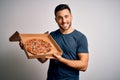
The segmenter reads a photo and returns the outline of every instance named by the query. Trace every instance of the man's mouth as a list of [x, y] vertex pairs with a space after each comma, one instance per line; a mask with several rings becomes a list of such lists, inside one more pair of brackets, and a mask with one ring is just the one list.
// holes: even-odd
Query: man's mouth
[[66, 28], [68, 24], [63, 24], [62, 26], [65, 28], [65, 26]]

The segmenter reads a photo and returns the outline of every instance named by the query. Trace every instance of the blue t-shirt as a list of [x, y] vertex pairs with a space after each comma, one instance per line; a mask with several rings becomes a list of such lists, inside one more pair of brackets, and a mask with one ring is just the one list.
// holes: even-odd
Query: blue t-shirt
[[[75, 29], [72, 33], [68, 34], [62, 34], [59, 29], [55, 31], [50, 33], [50, 34], [60, 47], [63, 51], [62, 57], [63, 57], [67, 59], [74, 60], [78, 60], [78, 53], [88, 53], [88, 45], [86, 36], [80, 32], [76, 30]], [[47, 80], [79, 80], [79, 70], [74, 69], [70, 67], [69, 67], [62, 63], [57, 61], [58, 60], [52, 60], [51, 58], [48, 71], [48, 76]]]

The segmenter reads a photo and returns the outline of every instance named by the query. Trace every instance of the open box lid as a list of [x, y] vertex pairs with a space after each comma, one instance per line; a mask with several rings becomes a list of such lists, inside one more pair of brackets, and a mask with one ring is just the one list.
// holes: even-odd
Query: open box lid
[[43, 34], [20, 34], [17, 30], [9, 39], [9, 41], [14, 42], [18, 41], [22, 41], [23, 42], [23, 46], [24, 45], [27, 40], [33, 39], [37, 38], [35, 39], [42, 39], [48, 42], [52, 45], [52, 51], [51, 51], [48, 53], [44, 54], [34, 55], [27, 51], [25, 46], [22, 47], [24, 47], [24, 50], [28, 58], [28, 59], [35, 58], [41, 58], [47, 56], [45, 55], [49, 56], [47, 55], [52, 56], [53, 52], [54, 53], [58, 55], [62, 55], [62, 51], [58, 44], [56, 42], [48, 32], [48, 31]]
[[17, 30], [9, 39], [9, 41], [20, 41], [20, 39], [19, 32]]

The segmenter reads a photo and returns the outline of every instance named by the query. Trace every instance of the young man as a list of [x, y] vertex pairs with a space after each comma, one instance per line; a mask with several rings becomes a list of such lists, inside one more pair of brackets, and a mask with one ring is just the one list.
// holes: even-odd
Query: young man
[[48, 75], [47, 80], [79, 80], [79, 71], [86, 71], [86, 70], [88, 66], [88, 61], [89, 57], [88, 50], [88, 45], [86, 36], [79, 31], [73, 28], [72, 23], [72, 16], [71, 11], [68, 5], [64, 4], [62, 4], [58, 5], [55, 9], [55, 19], [59, 27], [59, 29], [50, 33], [51, 35], [61, 48], [63, 51], [63, 52], [62, 56], [59, 56], [55, 54], [53, 54], [53, 57], [50, 57], [46, 56], [46, 58], [42, 59], [43, 58], [39, 58], [38, 60], [43, 63], [48, 59], [50, 59], [50, 62], [48, 71]]

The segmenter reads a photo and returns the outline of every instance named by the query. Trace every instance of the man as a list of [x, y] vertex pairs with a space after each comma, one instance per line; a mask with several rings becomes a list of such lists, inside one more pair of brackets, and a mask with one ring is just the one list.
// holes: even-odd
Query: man
[[[55, 54], [54, 53], [52, 57], [47, 56], [44, 58], [38, 58], [39, 61], [43, 63], [50, 59], [50, 62], [48, 71], [48, 75], [47, 80], [79, 80], [79, 71], [86, 71], [86, 70], [88, 66], [88, 61], [89, 57], [88, 50], [88, 46], [87, 39], [84, 34], [83, 34], [79, 31], [73, 28], [72, 23], [72, 16], [71, 11], [68, 5], [64, 4], [59, 4], [55, 9], [55, 19], [59, 27], [59, 29], [50, 33], [50, 34], [58, 44], [63, 51], [63, 52], [62, 56], [60, 56]], [[19, 45], [22, 47], [22, 44]]]
[[59, 29], [50, 33], [51, 35], [61, 48], [63, 51], [63, 52], [62, 56], [59, 56], [55, 54], [53, 54], [53, 57], [46, 56], [46, 58], [44, 59], [39, 58], [38, 60], [43, 63], [44, 62], [48, 59], [50, 59], [50, 62], [48, 71], [48, 75], [47, 80], [79, 80], [79, 71], [86, 71], [86, 70], [88, 66], [88, 61], [89, 57], [88, 50], [88, 45], [87, 40], [84, 34], [83, 34], [72, 27], [72, 16], [71, 11], [68, 5], [64, 4], [62, 4], [58, 5], [55, 9], [55, 19], [59, 27]]

